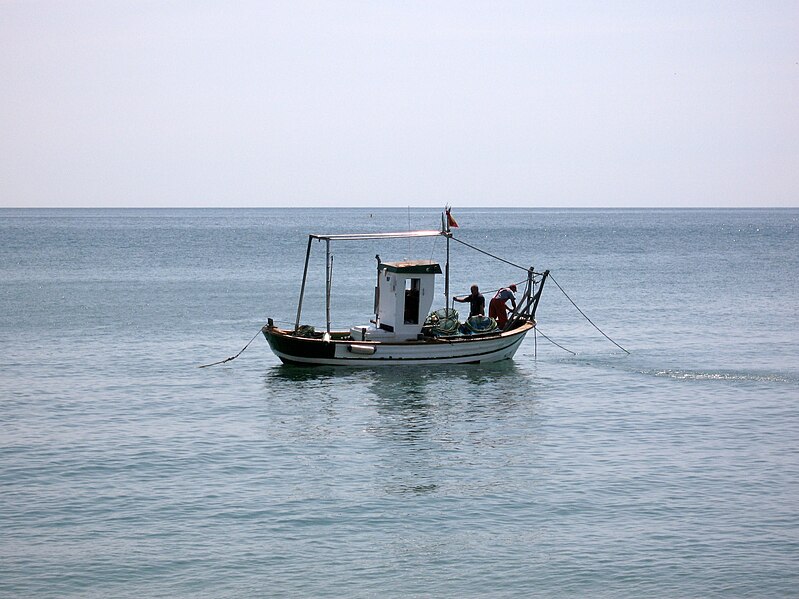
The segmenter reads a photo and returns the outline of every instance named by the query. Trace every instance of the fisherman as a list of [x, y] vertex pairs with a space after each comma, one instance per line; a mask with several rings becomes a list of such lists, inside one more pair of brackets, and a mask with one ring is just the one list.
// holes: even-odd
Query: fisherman
[[473, 284], [471, 287], [471, 294], [467, 296], [454, 297], [453, 300], [460, 302], [470, 302], [470, 317], [477, 316], [484, 316], [485, 312], [485, 297], [480, 293], [477, 285]]
[[499, 328], [503, 329], [507, 322], [507, 301], [510, 300], [514, 311], [516, 308], [516, 302], [514, 294], [517, 290], [516, 284], [511, 284], [507, 287], [501, 288], [490, 302], [489, 307], [489, 316], [496, 319]]

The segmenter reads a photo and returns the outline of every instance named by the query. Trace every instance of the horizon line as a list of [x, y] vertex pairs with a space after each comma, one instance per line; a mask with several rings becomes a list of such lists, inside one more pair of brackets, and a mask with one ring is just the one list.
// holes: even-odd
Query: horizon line
[[[386, 206], [374, 207], [358, 205], [346, 206], [283, 206], [278, 206], [0, 206], [0, 210], [267, 210], [271, 209], [292, 210], [310, 210], [314, 209], [335, 210], [351, 210], [355, 209], [379, 211], [416, 209], [429, 210], [443, 210], [443, 207], [430, 205], [420, 206]], [[454, 210], [515, 210], [519, 209], [538, 210], [746, 210], [769, 209], [786, 210], [799, 209], [799, 204], [792, 206], [770, 205], [746, 206], [630, 206], [478, 206], [473, 205], [465, 206], [449, 206]]]

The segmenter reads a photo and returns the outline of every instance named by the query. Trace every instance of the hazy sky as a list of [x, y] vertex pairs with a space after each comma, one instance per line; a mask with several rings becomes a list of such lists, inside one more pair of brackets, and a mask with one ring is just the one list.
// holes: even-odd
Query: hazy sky
[[799, 206], [799, 1], [543, 2], [398, 1], [276, 2], [0, 0], [0, 207], [73, 206], [459, 206]]

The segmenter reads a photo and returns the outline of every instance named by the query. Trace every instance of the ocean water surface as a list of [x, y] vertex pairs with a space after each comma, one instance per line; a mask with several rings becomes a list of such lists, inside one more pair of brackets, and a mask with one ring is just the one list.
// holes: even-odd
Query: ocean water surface
[[[457, 237], [517, 264], [552, 271], [537, 312], [540, 330], [570, 352], [530, 335], [513, 360], [493, 365], [370, 369], [296, 368], [281, 365], [260, 336], [233, 362], [202, 369], [196, 367], [235, 355], [270, 317], [287, 324], [294, 320], [308, 234], [437, 228], [440, 216], [436, 209], [5, 210], [0, 215], [0, 595], [17, 597], [264, 596], [353, 597], [795, 597], [799, 588], [799, 210], [457, 210]], [[444, 258], [443, 239], [334, 244], [333, 325], [367, 324], [371, 311], [376, 259]], [[453, 293], [466, 293], [473, 281], [486, 291], [524, 279], [524, 272], [454, 243], [451, 260]], [[315, 249], [302, 322], [324, 326], [324, 246]], [[600, 335], [569, 302], [554, 280], [605, 333], [631, 352], [627, 355]], [[444, 307], [442, 284], [435, 307]]]

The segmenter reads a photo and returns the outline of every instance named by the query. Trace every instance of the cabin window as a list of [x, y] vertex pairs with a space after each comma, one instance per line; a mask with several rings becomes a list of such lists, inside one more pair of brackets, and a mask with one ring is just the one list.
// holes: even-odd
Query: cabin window
[[404, 324], [419, 324], [419, 309], [420, 299], [421, 279], [417, 278], [413, 278], [405, 280], [405, 295], [404, 318]]

